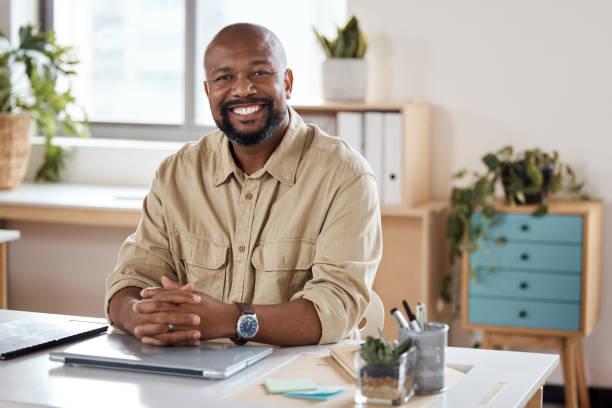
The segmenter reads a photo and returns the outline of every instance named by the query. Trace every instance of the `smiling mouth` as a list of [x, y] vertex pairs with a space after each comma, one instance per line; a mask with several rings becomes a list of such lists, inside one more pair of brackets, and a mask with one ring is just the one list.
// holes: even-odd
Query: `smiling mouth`
[[232, 113], [243, 116], [247, 116], [255, 113], [261, 110], [264, 106], [265, 105], [259, 104], [253, 104], [255, 105], [238, 106], [230, 109]]

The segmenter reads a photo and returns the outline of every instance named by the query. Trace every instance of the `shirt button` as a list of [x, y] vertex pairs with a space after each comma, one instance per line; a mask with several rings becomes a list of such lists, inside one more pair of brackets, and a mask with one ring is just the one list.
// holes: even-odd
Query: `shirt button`
[[253, 198], [253, 194], [251, 192], [247, 192], [245, 195], [246, 200], [251, 200]]
[[240, 245], [238, 248], [238, 251], [241, 253], [243, 253], [245, 250], [246, 249], [244, 245]]

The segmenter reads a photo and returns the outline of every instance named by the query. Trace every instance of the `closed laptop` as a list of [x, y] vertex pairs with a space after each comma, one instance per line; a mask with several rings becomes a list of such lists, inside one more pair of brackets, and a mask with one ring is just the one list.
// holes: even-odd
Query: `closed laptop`
[[214, 379], [221, 379], [226, 378], [264, 358], [273, 351], [273, 347], [257, 346], [237, 346], [233, 344], [223, 343], [203, 342], [200, 346], [180, 347], [163, 347], [144, 344], [134, 337], [119, 331], [115, 331], [107, 335], [87, 340], [61, 351], [50, 353], [50, 359], [70, 365], [93, 367], [152, 373]]

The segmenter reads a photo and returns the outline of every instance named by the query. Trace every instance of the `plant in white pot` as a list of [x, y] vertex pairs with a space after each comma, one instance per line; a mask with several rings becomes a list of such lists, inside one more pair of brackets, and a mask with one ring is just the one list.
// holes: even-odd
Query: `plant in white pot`
[[323, 64], [322, 76], [323, 94], [324, 99], [342, 101], [360, 101], [365, 100], [367, 84], [367, 65], [364, 57], [367, 47], [367, 42], [356, 17], [352, 15], [344, 28], [337, 28], [338, 36], [334, 39], [328, 39], [315, 29], [313, 29], [327, 57]]
[[68, 152], [59, 146], [52, 144], [52, 139], [60, 130], [64, 135], [88, 137], [87, 123], [74, 120], [68, 111], [75, 100], [69, 87], [57, 83], [59, 79], [77, 74], [71, 68], [79, 62], [70, 54], [71, 48], [57, 45], [53, 31], [39, 32], [36, 26], [28, 24], [19, 29], [19, 44], [15, 48], [0, 30], [0, 189], [8, 189], [16, 187], [22, 180], [26, 169], [30, 148], [29, 135], [30, 121], [34, 120], [38, 129], [45, 137], [45, 146], [44, 161], [36, 174], [36, 181], [58, 181], [60, 171], [64, 166]]

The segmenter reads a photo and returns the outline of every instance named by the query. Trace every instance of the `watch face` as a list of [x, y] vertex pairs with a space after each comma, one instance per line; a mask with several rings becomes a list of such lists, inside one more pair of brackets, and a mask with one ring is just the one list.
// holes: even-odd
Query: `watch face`
[[257, 332], [258, 328], [258, 323], [257, 318], [253, 315], [246, 314], [239, 317], [237, 334], [242, 338], [250, 338], [254, 337]]

